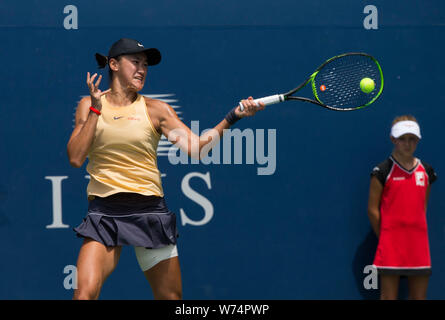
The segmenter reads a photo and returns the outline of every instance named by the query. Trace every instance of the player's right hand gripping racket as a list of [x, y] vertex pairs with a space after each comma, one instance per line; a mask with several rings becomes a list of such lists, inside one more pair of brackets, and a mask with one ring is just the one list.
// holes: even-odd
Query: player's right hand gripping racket
[[[312, 103], [331, 110], [340, 111], [350, 111], [363, 108], [375, 102], [381, 94], [383, 89], [383, 75], [381, 67], [375, 58], [368, 54], [364, 53], [346, 53], [333, 57], [325, 62], [304, 82], [294, 89], [284, 94], [278, 94], [253, 100], [256, 102], [260, 101], [267, 105], [274, 104], [290, 100], [298, 100]], [[316, 100], [303, 97], [292, 96], [309, 83], [311, 83], [313, 94]], [[367, 93], [361, 89], [360, 83], [363, 78], [369, 78], [373, 80], [375, 86], [373, 90]], [[244, 107], [240, 101], [240, 110], [243, 111]]]

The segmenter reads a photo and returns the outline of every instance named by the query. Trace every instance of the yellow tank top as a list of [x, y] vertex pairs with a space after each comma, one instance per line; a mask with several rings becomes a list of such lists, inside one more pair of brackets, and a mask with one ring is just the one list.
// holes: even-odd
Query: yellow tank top
[[148, 195], [163, 196], [163, 192], [160, 173], [157, 166], [157, 148], [160, 137], [149, 117], [144, 97], [138, 94], [137, 99], [129, 106], [113, 106], [106, 100], [105, 95], [101, 97], [102, 106], [101, 113], [98, 119], [94, 140], [89, 150], [87, 170], [90, 175], [90, 181], [87, 188], [87, 195], [90, 200], [96, 196], [104, 197], [121, 192], [128, 192]]

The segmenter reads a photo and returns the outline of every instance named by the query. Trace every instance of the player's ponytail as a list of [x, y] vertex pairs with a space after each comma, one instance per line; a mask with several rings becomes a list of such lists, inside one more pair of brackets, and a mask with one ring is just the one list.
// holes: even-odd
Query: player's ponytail
[[[105, 68], [107, 66], [109, 67], [109, 59], [108, 57], [98, 53], [95, 54], [96, 61], [98, 65], [98, 68], [101, 69]], [[111, 69], [111, 68], [108, 68], [109, 81], [111, 82], [113, 77], [113, 72]], [[112, 57], [118, 61], [120, 60], [121, 56], [116, 56], [118, 57]]]
[[108, 64], [108, 57], [105, 56], [98, 53], [96, 53], [95, 56], [97, 64], [99, 69], [105, 68]]

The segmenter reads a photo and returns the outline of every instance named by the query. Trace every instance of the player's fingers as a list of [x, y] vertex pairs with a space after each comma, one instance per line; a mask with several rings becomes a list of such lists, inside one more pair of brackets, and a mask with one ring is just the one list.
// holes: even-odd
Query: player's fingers
[[100, 97], [101, 96], [107, 93], [111, 92], [111, 88], [109, 88], [109, 89], [100, 93]]
[[250, 95], [248, 99], [250, 103], [250, 112], [255, 112], [258, 105], [257, 104], [254, 100], [255, 99], [251, 96]]
[[246, 113], [250, 113], [252, 109], [252, 100], [247, 99], [243, 99], [245, 100], [242, 100], [242, 102], [244, 106], [244, 112]]
[[266, 106], [263, 102], [258, 102], [258, 106], [257, 110], [264, 110]]
[[90, 90], [94, 90], [94, 79], [96, 78], [97, 74], [95, 74], [91, 76], [89, 80], [88, 87], [89, 85]]
[[255, 114], [256, 111], [259, 106], [254, 100], [251, 96], [246, 99], [244, 99], [240, 102], [243, 104], [244, 108], [243, 113], [244, 113], [249, 116]]
[[250, 109], [249, 107], [250, 112], [256, 112], [256, 110], [258, 107], [257, 101], [256, 103], [252, 97], [249, 97], [249, 101], [248, 99], [250, 105]]
[[240, 105], [244, 106], [243, 107], [243, 108], [242, 112], [247, 112], [247, 106], [248, 106], [246, 101], [247, 100], [243, 99], [240, 101]]
[[90, 83], [94, 83], [94, 79], [97, 77], [97, 73], [95, 73], [90, 79]]
[[88, 86], [90, 82], [90, 74], [91, 73], [87, 72], [87, 81], [86, 82]]
[[87, 82], [87, 85], [91, 94], [92, 93], [94, 92], [94, 88], [91, 82]]
[[100, 75], [95, 85], [96, 88], [98, 88], [100, 83], [102, 79], [102, 75]]

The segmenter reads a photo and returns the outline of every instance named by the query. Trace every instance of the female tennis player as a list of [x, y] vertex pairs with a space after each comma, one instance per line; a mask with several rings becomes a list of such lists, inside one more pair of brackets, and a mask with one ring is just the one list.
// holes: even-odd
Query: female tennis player
[[241, 112], [238, 106], [232, 109], [222, 121], [211, 131], [198, 137], [180, 120], [171, 106], [158, 100], [147, 98], [137, 93], [144, 88], [148, 67], [158, 64], [162, 58], [160, 52], [155, 48], [146, 49], [138, 41], [124, 38], [113, 44], [107, 57], [96, 53], [96, 59], [100, 68], [108, 66], [110, 75], [110, 88], [104, 91], [98, 89], [102, 76], [86, 74], [90, 96], [82, 99], [77, 106], [75, 127], [67, 145], [69, 161], [75, 167], [81, 167], [88, 155], [89, 161], [87, 168], [90, 176], [87, 192], [89, 203], [87, 215], [75, 230], [77, 235], [84, 238], [77, 261], [77, 286], [73, 299], [97, 299], [104, 282], [116, 267], [123, 245], [134, 246], [137, 260], [151, 287], [155, 299], [182, 299], [181, 275], [176, 244], [177, 238], [176, 217], [166, 205], [156, 158], [157, 145], [162, 134], [190, 155], [201, 156], [201, 152], [193, 152], [193, 146], [201, 151], [217, 138], [221, 137], [224, 130], [243, 117], [252, 116], [259, 110], [264, 109], [264, 104], [256, 105], [251, 97], [242, 101], [246, 109]]
[[431, 264], [426, 215], [427, 206], [431, 185], [436, 179], [436, 174], [431, 166], [415, 157], [414, 153], [421, 137], [419, 125], [413, 116], [404, 115], [396, 118], [393, 122], [391, 132], [391, 140], [394, 146], [391, 156], [372, 170], [368, 206], [368, 215], [372, 226], [379, 239], [378, 245], [373, 264], [377, 268], [380, 278], [381, 300], [397, 299], [400, 277], [405, 275], [408, 279], [410, 299], [426, 299], [427, 289], [431, 268]]

